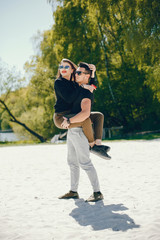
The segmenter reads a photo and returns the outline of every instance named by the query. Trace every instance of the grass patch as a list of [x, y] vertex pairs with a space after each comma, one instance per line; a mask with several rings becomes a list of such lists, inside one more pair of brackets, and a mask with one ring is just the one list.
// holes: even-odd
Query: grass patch
[[39, 144], [40, 142], [39, 141], [27, 140], [19, 140], [21, 141], [9, 142], [1, 142], [0, 140], [0, 147], [5, 146], [13, 146], [22, 145], [26, 145]]

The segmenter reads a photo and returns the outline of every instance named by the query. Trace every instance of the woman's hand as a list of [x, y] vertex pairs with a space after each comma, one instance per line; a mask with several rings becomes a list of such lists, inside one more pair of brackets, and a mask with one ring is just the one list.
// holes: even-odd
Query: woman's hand
[[94, 90], [96, 90], [95, 86], [91, 85], [89, 85], [83, 84], [83, 88], [84, 88], [88, 90], [89, 90], [92, 94]]
[[61, 127], [65, 129], [69, 129], [68, 128], [70, 124], [67, 122], [67, 118], [63, 117], [64, 121], [62, 122]]

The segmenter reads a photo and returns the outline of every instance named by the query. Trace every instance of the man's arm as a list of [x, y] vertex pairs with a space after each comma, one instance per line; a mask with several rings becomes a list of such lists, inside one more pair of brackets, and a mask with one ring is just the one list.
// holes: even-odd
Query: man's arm
[[89, 67], [92, 72], [91, 77], [91, 78], [95, 78], [95, 76], [96, 66], [92, 64], [89, 64]]
[[87, 98], [84, 98], [81, 102], [81, 112], [80, 112], [76, 115], [74, 117], [70, 118], [70, 123], [82, 122], [83, 121], [89, 117], [90, 116], [91, 108], [91, 100]]
[[[68, 120], [70, 120], [70, 123], [82, 122], [90, 116], [91, 108], [91, 100], [88, 98], [84, 98], [81, 102], [81, 112], [80, 112], [73, 117], [72, 117]], [[60, 125], [64, 128], [68, 128], [69, 125], [71, 125], [67, 123], [67, 118], [64, 117], [64, 120], [62, 124]]]

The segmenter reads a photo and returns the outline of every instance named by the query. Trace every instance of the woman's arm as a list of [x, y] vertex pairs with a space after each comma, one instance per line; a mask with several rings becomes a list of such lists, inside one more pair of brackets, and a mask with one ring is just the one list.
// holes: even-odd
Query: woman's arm
[[84, 83], [82, 87], [88, 90], [89, 90], [92, 94], [95, 89], [96, 91], [96, 87], [92, 85], [85, 84]]
[[70, 87], [64, 82], [60, 80], [56, 80], [55, 83], [54, 87], [57, 97], [59, 96], [60, 97], [66, 102], [70, 104], [71, 103], [75, 100], [78, 95], [80, 91], [80, 87], [78, 85], [74, 88], [75, 87], [70, 88], [72, 87], [68, 88]]

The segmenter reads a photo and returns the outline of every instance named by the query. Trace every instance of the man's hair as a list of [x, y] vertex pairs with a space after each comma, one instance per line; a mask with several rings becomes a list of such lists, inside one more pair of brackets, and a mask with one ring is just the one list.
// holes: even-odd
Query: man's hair
[[92, 72], [90, 69], [88, 63], [82, 62], [81, 62], [77, 65], [80, 67], [85, 68], [85, 72], [89, 74], [90, 74], [90, 77]]

